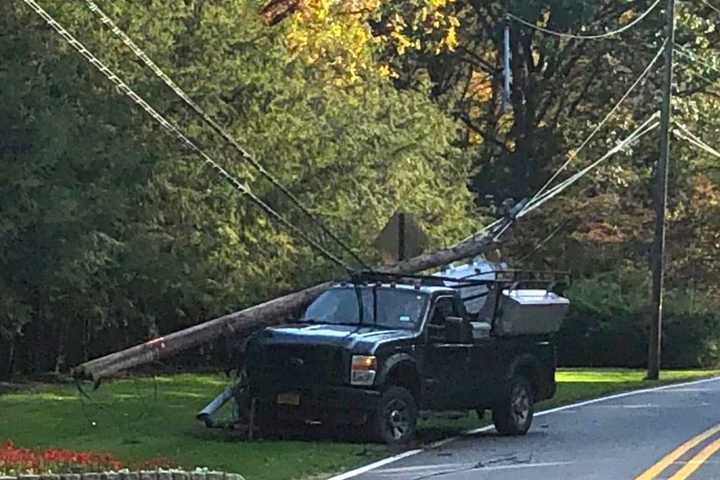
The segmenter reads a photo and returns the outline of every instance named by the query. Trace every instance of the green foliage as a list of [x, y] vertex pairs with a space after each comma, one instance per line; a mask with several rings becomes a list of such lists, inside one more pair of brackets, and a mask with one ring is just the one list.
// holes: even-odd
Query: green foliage
[[[612, 41], [572, 41], [538, 33], [512, 22], [513, 82], [510, 110], [502, 109], [502, 32], [507, 2], [410, 1], [398, 4], [360, 2], [373, 8], [346, 16], [330, 1], [311, 2], [290, 21], [270, 27], [261, 22], [261, 3], [252, 0], [120, 1], [99, 3], [164, 68], [338, 234], [369, 259], [376, 259], [371, 242], [393, 212], [400, 208], [413, 212], [431, 235], [433, 249], [467, 236], [505, 197], [524, 198], [534, 193], [608, 112], [661, 46], [662, 11], [659, 7], [641, 23]], [[40, 370], [60, 368], [161, 332], [167, 332], [342, 273], [231, 190], [114, 89], [21, 3], [1, 3], [0, 139], [0, 269], [11, 274], [0, 277], [0, 364]], [[643, 356], [648, 297], [647, 274], [653, 229], [652, 193], [658, 141], [650, 134], [541, 211], [523, 220], [501, 250], [512, 266], [569, 269], [579, 281], [571, 292], [574, 305], [567, 338], [564, 357], [576, 365], [586, 344], [598, 356], [582, 362], [639, 364]], [[710, 364], [717, 360], [717, 342], [712, 331], [720, 298], [720, 223], [720, 173], [718, 159], [678, 139], [673, 146], [668, 248], [667, 348], [670, 364]], [[182, 125], [229, 170], [249, 183], [256, 193], [310, 233], [317, 233], [306, 218], [214, 136], [97, 21], [81, 2], [50, 0], [42, 4], [171, 119]], [[675, 118], [712, 145], [720, 131], [720, 56], [716, 14], [699, 3], [679, 4], [677, 42], [690, 50], [677, 50]], [[535, 0], [509, 3], [513, 14], [561, 32], [595, 33], [626, 26], [653, 2]], [[600, 156], [659, 108], [659, 64], [558, 180]], [[534, 251], [537, 243], [562, 223], [560, 233]], [[433, 28], [435, 13], [423, 18], [428, 3], [441, 17]], [[369, 31], [383, 37], [376, 48]]]
[[[19, 368], [35, 370], [58, 369], [160, 333], [172, 331], [342, 273], [226, 185], [115, 90], [20, 2], [3, 4], [2, 29], [5, 34], [0, 80], [0, 133], [11, 142], [0, 157], [0, 253], [0, 268], [13, 274], [2, 278], [1, 338], [14, 349]], [[267, 30], [257, 15], [257, 4], [227, 0], [220, 2], [154, 2], [150, 5], [127, 1], [101, 3], [171, 76], [220, 121], [325, 222], [367, 259], [375, 258], [371, 242], [397, 207], [414, 212], [430, 234], [434, 248], [458, 240], [482, 220], [470, 217], [472, 197], [464, 184], [470, 167], [462, 152], [453, 146], [458, 128], [420, 92], [400, 92], [380, 76], [346, 89], [317, 79], [309, 65], [287, 52], [282, 29]], [[79, 3], [47, 1], [44, 6], [163, 113], [182, 126], [235, 175], [247, 181], [254, 192], [312, 235], [317, 233], [308, 220], [213, 135], [150, 74], [129, 59], [125, 48]], [[14, 146], [28, 143], [33, 148], [15, 153]]]
[[[460, 145], [474, 160], [471, 187], [481, 208], [491, 209], [508, 197], [520, 199], [532, 196], [571, 155], [634, 82], [662, 45], [663, 11], [659, 7], [633, 28], [611, 40], [574, 41], [537, 32], [515, 22], [510, 22], [513, 84], [510, 108], [503, 109], [503, 32], [506, 9], [534, 24], [564, 33], [591, 34], [621, 28], [646, 11], [653, 2], [535, 0], [531, 1], [457, 3], [456, 15], [460, 20], [458, 50], [437, 55], [413, 54], [389, 59], [400, 75], [397, 87], [412, 89], [429, 81], [433, 100], [467, 127]], [[504, 246], [501, 255], [516, 267], [567, 269], [580, 281], [570, 293], [574, 314], [566, 321], [567, 337], [561, 352], [566, 362], [577, 365], [641, 365], [646, 355], [646, 326], [649, 320], [647, 274], [655, 225], [653, 212], [654, 170], [659, 154], [657, 134], [651, 134], [608, 162], [541, 210], [522, 220]], [[717, 334], [718, 276], [718, 208], [719, 160], [673, 136], [671, 171], [666, 312], [666, 363], [684, 365], [716, 363]], [[717, 13], [697, 2], [679, 5], [676, 43], [685, 47], [676, 51], [675, 119], [717, 148], [719, 63]], [[558, 182], [602, 156], [660, 107], [661, 60], [581, 153], [558, 178]], [[687, 292], [713, 306], [701, 311], [688, 311]], [[555, 236], [535, 250], [541, 240], [559, 228]]]
[[[649, 286], [647, 274], [636, 271], [625, 271], [620, 274], [608, 274], [577, 280], [567, 294], [573, 301], [570, 313], [559, 335], [560, 364], [570, 366], [624, 366], [643, 367], [647, 358], [647, 342], [650, 311], [646, 306]], [[679, 368], [716, 367], [720, 365], [720, 319], [716, 314], [716, 305], [704, 293], [689, 289], [668, 291], [663, 327], [663, 366], [667, 368]]]

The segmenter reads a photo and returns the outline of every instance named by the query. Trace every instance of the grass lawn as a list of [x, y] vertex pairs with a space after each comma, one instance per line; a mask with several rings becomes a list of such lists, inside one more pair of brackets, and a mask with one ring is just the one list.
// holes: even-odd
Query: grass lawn
[[[170, 376], [124, 380], [105, 385], [91, 394], [92, 400], [82, 398], [74, 387], [41, 385], [16, 392], [0, 394], [0, 443], [10, 439], [21, 447], [52, 447], [109, 452], [130, 466], [159, 457], [168, 458], [187, 468], [202, 466], [244, 474], [249, 480], [287, 480], [313, 476], [326, 475], [369, 462], [394, 452], [383, 446], [358, 443], [345, 443], [319, 439], [304, 441], [243, 441], [231, 432], [207, 429], [194, 419], [194, 414], [225, 386], [223, 376], [208, 374], [184, 374]], [[556, 398], [538, 406], [538, 410], [617, 392], [719, 375], [720, 371], [664, 371], [659, 382], [643, 381], [644, 371], [613, 369], [565, 369], [558, 372], [558, 392]], [[433, 419], [420, 423], [420, 442], [428, 442], [482, 425], [475, 417], [457, 420]]]

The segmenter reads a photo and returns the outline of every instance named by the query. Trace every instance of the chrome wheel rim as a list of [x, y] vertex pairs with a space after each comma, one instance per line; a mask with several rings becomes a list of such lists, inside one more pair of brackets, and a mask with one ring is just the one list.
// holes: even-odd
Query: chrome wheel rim
[[531, 405], [529, 392], [527, 390], [523, 385], [515, 385], [512, 390], [511, 401], [511, 414], [516, 425], [521, 426], [525, 425], [529, 418]]
[[385, 428], [394, 441], [402, 440], [409, 432], [411, 425], [409, 410], [407, 403], [399, 399], [395, 399], [386, 405], [384, 414], [385, 424]]

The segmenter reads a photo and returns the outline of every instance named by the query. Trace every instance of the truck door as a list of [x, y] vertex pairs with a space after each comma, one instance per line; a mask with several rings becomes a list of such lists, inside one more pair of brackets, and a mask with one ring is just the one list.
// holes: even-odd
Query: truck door
[[426, 405], [433, 409], [444, 410], [459, 409], [468, 404], [467, 396], [472, 389], [468, 381], [470, 357], [473, 345], [471, 339], [458, 339], [456, 335], [448, 336], [447, 317], [458, 317], [461, 312], [458, 313], [453, 296], [443, 296], [437, 298], [426, 326], [427, 345], [424, 362], [424, 397]]

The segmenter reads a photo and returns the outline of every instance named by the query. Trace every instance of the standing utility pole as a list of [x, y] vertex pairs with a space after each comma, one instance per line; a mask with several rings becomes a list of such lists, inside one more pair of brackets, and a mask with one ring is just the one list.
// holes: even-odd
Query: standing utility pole
[[664, 273], [665, 265], [665, 241], [668, 176], [670, 155], [670, 130], [672, 111], [673, 55], [675, 23], [675, 0], [667, 0], [666, 12], [667, 28], [667, 35], [665, 49], [665, 61], [664, 90], [661, 117], [661, 130], [660, 159], [657, 167], [656, 176], [655, 206], [656, 214], [656, 228], [654, 246], [652, 254], [653, 272], [653, 282], [651, 303], [653, 310], [653, 317], [651, 321], [650, 330], [647, 379], [656, 381], [659, 377], [661, 361], [662, 324], [663, 310]]

